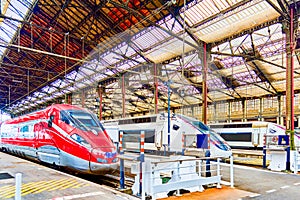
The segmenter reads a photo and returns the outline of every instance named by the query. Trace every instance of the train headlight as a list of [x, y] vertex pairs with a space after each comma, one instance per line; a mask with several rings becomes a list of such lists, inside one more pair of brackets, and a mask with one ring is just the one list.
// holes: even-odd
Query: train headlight
[[76, 134], [72, 134], [71, 137], [72, 139], [79, 143], [88, 148], [91, 148], [91, 145], [81, 136], [75, 133]]

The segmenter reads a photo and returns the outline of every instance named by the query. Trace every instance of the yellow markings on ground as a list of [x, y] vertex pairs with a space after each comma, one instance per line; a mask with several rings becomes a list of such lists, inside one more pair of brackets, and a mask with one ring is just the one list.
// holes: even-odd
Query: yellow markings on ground
[[[73, 178], [66, 178], [62, 179], [46, 181], [33, 182], [22, 184], [21, 193], [22, 197], [23, 196], [30, 194], [37, 194], [45, 191], [49, 191], [49, 192], [57, 190], [64, 190], [70, 188], [77, 188], [89, 186], [89, 184]], [[0, 199], [4, 199], [13, 198], [15, 195], [15, 185], [8, 185], [0, 187]]]

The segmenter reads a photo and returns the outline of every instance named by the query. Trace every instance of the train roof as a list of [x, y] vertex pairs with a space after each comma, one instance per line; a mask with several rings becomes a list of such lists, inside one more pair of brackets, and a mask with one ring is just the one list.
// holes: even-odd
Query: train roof
[[42, 119], [46, 119], [48, 115], [49, 112], [54, 108], [58, 109], [59, 110], [85, 110], [85, 109], [78, 106], [67, 104], [54, 104], [45, 108], [31, 113], [14, 118], [5, 121], [6, 124], [11, 124], [25, 122], [29, 120]]
[[217, 124], [215, 125], [222, 124], [265, 124], [272, 123], [274, 122], [260, 121], [249, 121], [245, 122], [224, 122], [210, 123], [207, 125], [213, 125]]

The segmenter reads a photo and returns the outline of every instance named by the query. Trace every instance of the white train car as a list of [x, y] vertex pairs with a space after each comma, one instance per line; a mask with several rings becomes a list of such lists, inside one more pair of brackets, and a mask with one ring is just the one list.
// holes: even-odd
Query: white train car
[[[229, 157], [232, 153], [229, 145], [216, 133], [207, 126], [198, 120], [190, 117], [174, 114], [170, 118], [170, 124], [168, 121], [168, 114], [154, 114], [156, 115], [151, 115], [103, 121], [101, 122], [115, 143], [119, 143], [119, 134], [122, 130], [124, 143], [126, 149], [139, 149], [139, 139], [141, 131], [144, 131], [145, 135], [145, 141], [144, 145], [145, 151], [162, 151], [166, 149], [172, 152], [181, 152], [183, 148], [196, 149], [194, 150], [210, 148], [210, 155], [213, 156]], [[207, 142], [209, 137], [211, 142], [205, 144], [205, 137]]]
[[[285, 135], [285, 131], [286, 131], [285, 127], [271, 122], [257, 121], [250, 121], [248, 122], [240, 122], [222, 123], [208, 124], [209, 127], [218, 133], [219, 133], [222, 138], [227, 141], [230, 146], [234, 148], [262, 148], [266, 143], [265, 139], [272, 135]], [[273, 140], [279, 139], [278, 137], [274, 137]], [[274, 141], [275, 143], [278, 141]]]

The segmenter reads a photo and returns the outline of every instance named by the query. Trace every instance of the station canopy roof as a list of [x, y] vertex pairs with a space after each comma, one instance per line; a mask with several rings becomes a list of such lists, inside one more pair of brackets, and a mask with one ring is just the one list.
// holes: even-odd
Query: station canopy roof
[[[288, 2], [283, 0], [179, 0], [175, 1], [131, 0], [82, 0], [11, 0], [2, 2], [0, 24], [0, 52], [1, 56], [0, 73], [0, 109], [11, 114], [16, 115], [37, 109], [53, 102], [65, 102], [66, 95], [99, 87], [103, 89], [103, 116], [122, 113], [122, 94], [126, 94], [126, 113], [146, 112], [155, 108], [155, 81], [157, 80], [159, 108], [166, 108], [169, 95], [172, 108], [188, 105], [199, 105], [202, 101], [203, 63], [208, 62], [207, 76], [208, 98], [210, 102], [215, 102], [284, 94], [286, 87], [286, 38], [283, 21], [289, 22]], [[295, 56], [294, 85], [296, 91], [300, 91], [299, 60], [296, 52]], [[93, 99], [100, 100], [95, 89], [94, 96], [86, 100], [91, 102], [91, 107], [95, 106]], [[294, 1], [293, 5], [297, 12], [298, 5]], [[205, 60], [205, 52], [209, 53]]]

